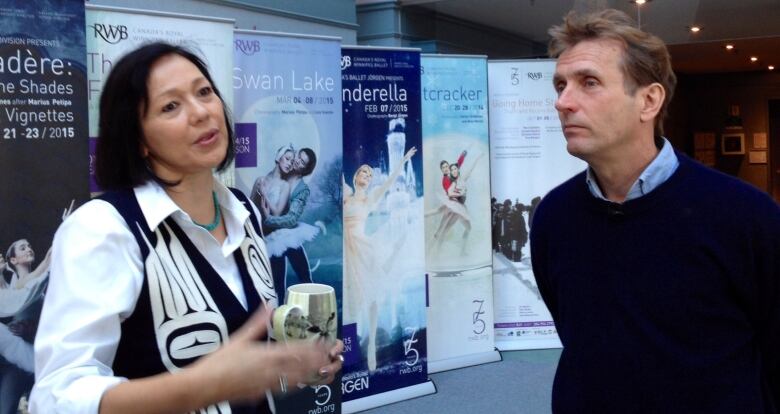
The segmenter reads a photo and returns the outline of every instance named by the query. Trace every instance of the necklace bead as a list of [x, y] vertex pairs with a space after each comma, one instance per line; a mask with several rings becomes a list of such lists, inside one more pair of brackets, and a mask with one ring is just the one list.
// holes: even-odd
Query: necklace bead
[[210, 232], [217, 228], [221, 221], [221, 211], [218, 202], [216, 192], [212, 190], [212, 196], [215, 212], [215, 218], [211, 223], [207, 224], [203, 224], [199, 223], [194, 220], [193, 221], [194, 224], [205, 229]]

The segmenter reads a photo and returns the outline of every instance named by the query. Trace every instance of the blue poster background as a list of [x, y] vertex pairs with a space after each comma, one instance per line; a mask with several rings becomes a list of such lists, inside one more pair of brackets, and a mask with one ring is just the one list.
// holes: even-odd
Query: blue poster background
[[[323, 283], [334, 287], [339, 305], [342, 291], [342, 213], [341, 195], [342, 149], [341, 82], [339, 70], [340, 44], [337, 38], [314, 38], [240, 31], [235, 33], [233, 78], [236, 139], [236, 186], [253, 200], [264, 216], [264, 233], [280, 304], [284, 301], [284, 286], [305, 282]], [[333, 384], [303, 388], [289, 398], [276, 397], [277, 413], [338, 413], [341, 406], [340, 377]], [[309, 175], [296, 168], [295, 160], [303, 153], [314, 154], [316, 165]], [[277, 214], [263, 211], [262, 203], [284, 206]], [[293, 163], [277, 162], [277, 157], [285, 157], [286, 152]]]
[[[342, 48], [342, 93], [344, 136], [344, 339], [346, 350], [342, 389], [345, 402], [424, 382], [427, 377], [424, 259], [422, 143], [420, 96], [420, 56], [418, 51], [360, 48]], [[404, 154], [410, 154], [409, 162], [404, 162]]]
[[84, 4], [81, 0], [44, 1], [4, 0], [0, 12], [0, 178], [0, 256], [0, 331], [2, 347], [0, 353], [0, 413], [26, 412], [26, 400], [33, 381], [33, 340], [48, 276], [48, 253], [54, 233], [69, 207], [75, 208], [87, 199], [88, 166], [87, 143], [86, 62]]

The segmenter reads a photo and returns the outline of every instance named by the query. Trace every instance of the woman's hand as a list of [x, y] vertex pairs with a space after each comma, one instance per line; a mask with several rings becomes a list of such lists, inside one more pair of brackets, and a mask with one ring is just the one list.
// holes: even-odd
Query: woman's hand
[[313, 381], [308, 384], [310, 385], [322, 385], [331, 383], [334, 379], [336, 373], [341, 370], [343, 363], [343, 358], [342, 354], [344, 350], [344, 346], [342, 340], [336, 340], [336, 343], [329, 349], [328, 354], [330, 361], [328, 365], [322, 367], [318, 370], [319, 378], [317, 378]]
[[323, 343], [295, 342], [285, 345], [260, 341], [267, 331], [269, 323], [270, 310], [264, 309], [258, 311], [237, 331], [230, 337], [230, 341], [213, 353], [197, 361], [192, 367], [192, 376], [205, 382], [198, 385], [214, 394], [209, 399], [213, 401], [232, 400], [257, 400], [263, 398], [266, 390], [281, 391], [286, 388], [287, 384], [310, 383], [315, 379], [317, 384], [331, 382], [335, 373], [341, 368], [341, 360], [333, 355], [339, 355], [344, 346], [339, 343], [333, 348], [327, 349]]
[[403, 160], [404, 162], [409, 161], [416, 152], [417, 152], [416, 147], [413, 147], [409, 149], [404, 156]]

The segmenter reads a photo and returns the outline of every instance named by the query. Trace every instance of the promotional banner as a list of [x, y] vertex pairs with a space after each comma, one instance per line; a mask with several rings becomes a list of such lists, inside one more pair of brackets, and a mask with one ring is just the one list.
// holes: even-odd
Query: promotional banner
[[[114, 62], [127, 53], [146, 43], [161, 41], [183, 46], [203, 59], [216, 86], [228, 107], [232, 109], [233, 93], [231, 85], [233, 53], [232, 46], [234, 21], [230, 19], [223, 19], [111, 7], [88, 5], [86, 12], [86, 30], [90, 152], [90, 191], [94, 193], [100, 191], [95, 181], [92, 169], [99, 118], [99, 105], [101, 90]], [[220, 180], [229, 186], [233, 186], [233, 168], [228, 168], [218, 175]]]
[[[263, 228], [279, 303], [284, 302], [286, 286], [307, 282], [326, 284], [335, 288], [337, 303], [341, 304], [343, 258], [342, 241], [342, 130], [340, 60], [341, 50], [339, 38], [309, 37], [246, 31], [235, 31], [233, 85], [235, 102], [234, 113], [236, 136], [236, 186], [249, 196], [258, 207], [263, 217]], [[341, 404], [340, 377], [333, 384], [304, 388], [289, 398], [275, 397], [277, 412], [312, 414], [340, 412]], [[338, 313], [326, 324], [336, 324], [342, 320]]]
[[27, 413], [27, 402], [34, 379], [33, 343], [48, 278], [50, 249], [54, 232], [69, 212], [88, 199], [87, 112], [87, 80], [85, 68], [84, 8], [83, 1], [33, 2], [26, 0], [5, 0], [0, 8], [0, 201], [0, 332], [0, 413]]
[[500, 359], [500, 354], [495, 351], [493, 329], [492, 259], [491, 250], [490, 180], [488, 125], [487, 62], [485, 56], [422, 55], [422, 103], [425, 201], [426, 270], [429, 278], [428, 343], [429, 373]]
[[555, 106], [556, 94], [551, 82], [556, 61], [549, 60], [492, 61], [488, 63], [490, 125], [493, 256], [495, 323], [496, 346], [501, 350], [531, 349], [561, 347], [552, 318], [543, 302], [531, 267], [528, 237], [535, 208], [546, 193], [569, 178], [585, 169], [585, 163], [569, 155]]
[[351, 47], [342, 49], [341, 65], [344, 144], [343, 196], [344, 234], [344, 317], [343, 336], [346, 349], [342, 383], [345, 412], [352, 412], [395, 401], [433, 392], [433, 385], [427, 381], [423, 174], [420, 104], [420, 55], [418, 49], [386, 49]]

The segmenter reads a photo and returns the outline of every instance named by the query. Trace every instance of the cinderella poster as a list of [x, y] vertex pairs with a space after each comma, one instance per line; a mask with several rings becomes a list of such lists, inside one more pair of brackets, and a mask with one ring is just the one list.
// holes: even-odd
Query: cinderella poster
[[34, 379], [33, 344], [43, 299], [48, 283], [50, 247], [56, 229], [72, 210], [87, 199], [87, 96], [84, 6], [82, 1], [40, 1], [12, 0], [3, 2], [0, 12], [0, 140], [0, 246], [0, 413], [27, 413], [27, 401]]
[[424, 221], [420, 84], [420, 56], [417, 50], [362, 48], [342, 48], [342, 94], [344, 137], [343, 207], [344, 221], [344, 341], [347, 349], [342, 385], [345, 401], [350, 401], [427, 381], [425, 295]]

